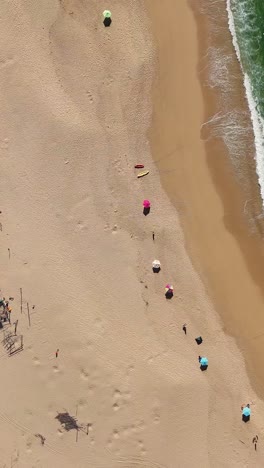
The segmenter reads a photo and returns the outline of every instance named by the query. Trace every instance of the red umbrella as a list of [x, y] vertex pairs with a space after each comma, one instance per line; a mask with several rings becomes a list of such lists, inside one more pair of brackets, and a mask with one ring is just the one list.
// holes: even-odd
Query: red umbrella
[[143, 203], [143, 207], [146, 208], [150, 208], [151, 203], [150, 202], [149, 200], [144, 200]]

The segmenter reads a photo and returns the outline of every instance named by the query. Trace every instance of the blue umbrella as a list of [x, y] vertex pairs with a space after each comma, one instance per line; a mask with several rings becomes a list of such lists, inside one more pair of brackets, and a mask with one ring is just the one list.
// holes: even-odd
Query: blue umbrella
[[251, 415], [251, 410], [250, 408], [246, 406], [247, 407], [243, 408], [242, 415], [247, 417]]
[[202, 357], [200, 361], [200, 364], [203, 366], [208, 366], [208, 359], [206, 357]]

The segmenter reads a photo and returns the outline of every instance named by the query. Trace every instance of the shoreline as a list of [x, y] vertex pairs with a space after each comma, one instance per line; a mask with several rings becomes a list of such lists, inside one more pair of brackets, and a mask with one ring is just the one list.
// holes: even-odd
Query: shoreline
[[[232, 41], [242, 72], [245, 91], [251, 118], [255, 141], [255, 148], [256, 170], [258, 178], [258, 182], [262, 200], [262, 207], [263, 209], [264, 198], [263, 175], [264, 177], [263, 158], [263, 148], [264, 144], [263, 133], [264, 122], [259, 111], [256, 96], [254, 97], [255, 92], [253, 91], [254, 87], [254, 75], [258, 73], [254, 63], [250, 64], [250, 59], [248, 64], [241, 58], [245, 53], [245, 48], [243, 44], [243, 33], [240, 39], [242, 41], [240, 45], [238, 43], [238, 33], [237, 28], [241, 27], [241, 18], [236, 17], [237, 13], [235, 4], [232, 5], [231, 0], [226, 0], [227, 5], [226, 7], [228, 14], [228, 19], [229, 29], [232, 36]], [[249, 20], [249, 24], [252, 20], [247, 17], [246, 8], [244, 16], [242, 12], [242, 22]], [[252, 65], [253, 69], [253, 73], [249, 71]], [[254, 15], [257, 15], [256, 10]], [[237, 26], [234, 25], [238, 22]], [[258, 48], [257, 44], [254, 45]]]
[[[252, 284], [256, 284], [262, 292], [257, 300], [258, 310], [252, 312], [248, 306], [249, 314], [242, 306], [245, 299], [255, 298], [253, 292], [248, 296], [242, 292], [242, 297], [238, 303], [239, 307], [231, 314], [231, 308], [237, 303], [235, 298], [233, 305], [226, 310], [226, 303], [221, 304], [221, 297], [226, 291], [219, 289], [219, 280], [224, 277], [224, 269], [223, 264], [221, 275], [217, 274], [210, 286], [211, 294], [216, 307], [219, 312], [225, 326], [225, 331], [230, 335], [236, 338], [239, 347], [243, 354], [247, 367], [247, 371], [253, 386], [258, 395], [264, 400], [264, 382], [263, 361], [260, 357], [263, 343], [260, 330], [264, 327], [262, 308], [264, 304], [264, 290], [262, 280], [264, 272], [263, 260], [264, 254], [262, 242], [264, 227], [262, 219], [258, 219], [258, 215], [262, 210], [262, 201], [260, 192], [258, 188], [258, 176], [256, 170], [256, 162], [254, 158], [255, 146], [251, 116], [243, 80], [243, 74], [232, 43], [232, 37], [228, 25], [228, 17], [226, 11], [226, 20], [223, 25], [223, 17], [221, 26], [230, 34], [227, 46], [227, 37], [221, 34], [217, 46], [221, 48], [221, 41], [225, 41], [225, 47], [229, 49], [234, 59], [232, 65], [234, 74], [240, 77], [239, 83], [236, 79], [237, 92], [233, 97], [232, 106], [247, 114], [249, 123], [252, 129], [248, 139], [248, 146], [251, 150], [243, 169], [243, 176], [250, 182], [246, 188], [236, 177], [236, 173], [225, 145], [220, 138], [204, 142], [207, 164], [216, 190], [223, 204], [223, 223], [225, 228], [236, 241], [249, 274], [248, 279], [252, 278]], [[204, 121], [206, 122], [218, 111], [221, 104], [221, 96], [219, 91], [203, 86], [209, 74], [205, 71], [199, 72], [201, 89], [204, 97]], [[199, 55], [198, 70], [202, 69], [204, 65], [204, 52], [207, 48], [209, 35], [208, 18], [197, 14], [194, 2], [191, 6], [197, 24]], [[233, 274], [229, 278], [232, 285], [234, 279], [239, 278], [238, 269], [233, 269]], [[256, 336], [262, 340], [255, 346], [252, 342]], [[201, 260], [198, 249], [195, 253], [201, 264], [204, 259], [204, 255]], [[253, 218], [255, 230], [253, 231], [248, 219]], [[242, 326], [247, 323], [251, 331], [245, 332]], [[251, 203], [249, 211], [245, 214], [249, 196]], [[237, 283], [237, 291], [230, 294], [239, 297], [239, 287]], [[227, 261], [232, 270], [232, 258]], [[215, 152], [219, 157], [212, 158], [211, 155]], [[209, 263], [206, 268], [208, 273]], [[208, 277], [205, 272], [204, 277]]]
[[[195, 267], [207, 289], [223, 322], [225, 332], [236, 339], [238, 345], [243, 354], [252, 383], [259, 396], [264, 397], [264, 360], [260, 352], [264, 345], [264, 314], [262, 313], [264, 292], [262, 281], [264, 270], [261, 259], [263, 252], [260, 235], [263, 231], [262, 223], [258, 222], [259, 233], [250, 234], [248, 223], [244, 216], [243, 211], [246, 202], [245, 195], [234, 174], [234, 170], [223, 143], [218, 139], [213, 139], [209, 142], [201, 141], [198, 128], [196, 135], [186, 132], [183, 125], [192, 127], [192, 107], [187, 95], [187, 104], [183, 102], [175, 87], [184, 85], [184, 93], [188, 91], [188, 78], [185, 83], [179, 75], [179, 70], [171, 69], [170, 76], [166, 76], [158, 95], [154, 85], [154, 98], [153, 128], [149, 131], [155, 161], [160, 174], [162, 186], [179, 213], [185, 236], [185, 243]], [[206, 75], [202, 74], [199, 80], [200, 92], [203, 98], [202, 111], [199, 117], [200, 125], [215, 113], [216, 97], [215, 90], [210, 91], [200, 84]], [[204, 63], [204, 50], [206, 38], [204, 18], [198, 18], [189, 4], [188, 6], [198, 26], [198, 71]], [[257, 190], [257, 184], [252, 183], [248, 190], [254, 201], [252, 211], [255, 216], [260, 210], [260, 196]], [[184, 39], [190, 33], [180, 29], [178, 25], [179, 30], [172, 45], [177, 57], [177, 39], [182, 33], [184, 53], [187, 58], [188, 51]], [[170, 60], [162, 57], [167, 37], [159, 45], [159, 65], [164, 71]], [[187, 138], [196, 139], [199, 162], [188, 150]], [[251, 173], [251, 180], [257, 181], [253, 155], [247, 170]], [[237, 97], [239, 106], [246, 106], [243, 83]], [[180, 129], [169, 130], [168, 127], [172, 125], [173, 119], [178, 122], [182, 119], [184, 123]], [[175, 90], [175, 95], [168, 93], [168, 89]], [[161, 23], [167, 19], [164, 12], [164, 18], [160, 18]], [[236, 71], [241, 73], [238, 62]], [[226, 22], [226, 32], [230, 33]], [[194, 111], [197, 103], [193, 102]], [[156, 24], [157, 29], [163, 27]], [[230, 34], [229, 42], [232, 47]], [[259, 336], [262, 329], [263, 336]]]

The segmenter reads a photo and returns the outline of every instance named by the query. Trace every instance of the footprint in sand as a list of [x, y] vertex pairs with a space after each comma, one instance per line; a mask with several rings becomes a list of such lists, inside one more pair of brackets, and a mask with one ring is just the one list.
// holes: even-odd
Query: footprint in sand
[[126, 426], [124, 428], [123, 426], [122, 432], [122, 436], [123, 434], [124, 438], [128, 437], [132, 432], [131, 426]]
[[105, 331], [105, 326], [104, 321], [100, 318], [96, 318], [94, 322], [94, 325], [96, 329], [99, 333], [103, 335]]
[[34, 357], [33, 360], [33, 364], [36, 366], [40, 366], [40, 362], [38, 357]]
[[93, 103], [94, 101], [94, 99], [92, 93], [90, 91], [86, 91], [86, 94], [88, 98], [90, 103]]
[[78, 407], [79, 408], [81, 409], [87, 406], [87, 400], [83, 398], [80, 398], [77, 403]]
[[112, 406], [113, 410], [116, 411], [120, 410], [120, 408], [122, 404], [122, 398], [121, 393], [120, 391], [116, 389], [114, 392], [114, 394], [113, 398], [114, 402]]
[[88, 391], [89, 395], [92, 395], [93, 394], [96, 387], [96, 386], [92, 384], [88, 386]]
[[[19, 450], [15, 450], [12, 455], [11, 458], [11, 467], [15, 466], [15, 464], [19, 462]], [[3, 465], [3, 468], [4, 468], [8, 465]]]
[[120, 410], [120, 409], [128, 404], [128, 400], [132, 399], [131, 398], [131, 394], [127, 391], [123, 392], [119, 391], [121, 390], [115, 389], [113, 397], [113, 400], [114, 402], [112, 406], [113, 410], [116, 411]]
[[120, 437], [119, 431], [115, 429], [113, 432], [113, 439], [118, 440]]
[[158, 409], [157, 407], [153, 409], [153, 421], [155, 424], [159, 424], [160, 422], [160, 416], [159, 407]]
[[138, 442], [138, 446], [140, 450], [141, 456], [145, 456], [146, 454], [146, 450], [144, 444], [142, 440], [139, 440]]
[[81, 370], [80, 377], [82, 380], [86, 381], [88, 380], [90, 375], [89, 376], [89, 372], [82, 368]]
[[[0, 69], [5, 69], [3, 68], [9, 67], [15, 63], [15, 60], [12, 58], [9, 58], [5, 59], [1, 59], [0, 62]], [[7, 140], [9, 139], [6, 139], [3, 141]]]
[[132, 425], [133, 429], [132, 428], [133, 432], [138, 433], [144, 431], [145, 427], [145, 425], [144, 421], [137, 421], [135, 425]]
[[112, 447], [112, 441], [110, 438], [107, 443], [107, 446], [110, 450]]
[[113, 405], [113, 409], [114, 411], [118, 411], [120, 408], [119, 404], [118, 403], [114, 403]]
[[[92, 377], [89, 372], [84, 369], [81, 369], [80, 378], [82, 380], [87, 382], [92, 379]], [[91, 382], [88, 386], [88, 392], [90, 395], [93, 394], [96, 387], [96, 385], [93, 385], [95, 384]]]
[[86, 345], [87, 349], [93, 350], [94, 345], [92, 341], [88, 340], [87, 339]]
[[1, 140], [0, 144], [0, 148], [3, 149], [8, 149], [9, 147], [9, 139], [5, 138], [6, 139]]
[[130, 374], [133, 372], [134, 372], [135, 368], [134, 365], [130, 365], [127, 370], [127, 373]]
[[32, 453], [32, 448], [31, 450], [32, 444], [32, 439], [30, 436], [26, 441], [26, 452], [28, 453]]
[[80, 232], [88, 228], [87, 227], [87, 226], [80, 221], [77, 222], [79, 223], [77, 223], [75, 228], [75, 232]]
[[60, 438], [64, 437], [63, 436], [63, 431], [60, 429], [58, 429], [57, 432], [57, 436]]
[[114, 392], [114, 398], [116, 399], [120, 399], [121, 395], [121, 393], [117, 388]]

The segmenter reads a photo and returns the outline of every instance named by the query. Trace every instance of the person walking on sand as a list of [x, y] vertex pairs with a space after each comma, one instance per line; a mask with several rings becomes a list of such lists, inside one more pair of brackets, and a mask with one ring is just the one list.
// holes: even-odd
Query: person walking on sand
[[56, 358], [58, 357], [59, 349], [57, 349], [55, 354]]
[[154, 242], [155, 240], [155, 234], [153, 230], [152, 232], [152, 238]]
[[254, 443], [255, 451], [257, 450], [258, 436], [257, 434], [253, 439], [252, 441], [253, 445]]
[[187, 324], [183, 324], [182, 329], [184, 332], [186, 336], [187, 333]]

